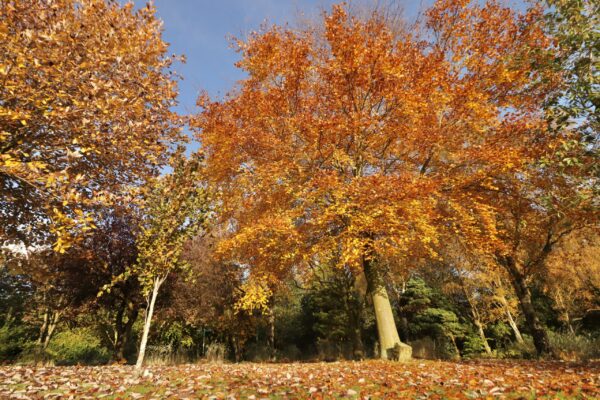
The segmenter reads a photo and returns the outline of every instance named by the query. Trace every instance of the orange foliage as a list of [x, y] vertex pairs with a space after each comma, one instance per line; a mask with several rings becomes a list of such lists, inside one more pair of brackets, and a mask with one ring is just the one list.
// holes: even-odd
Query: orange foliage
[[276, 27], [251, 35], [246, 42], [238, 42], [242, 58], [238, 65], [250, 75], [224, 101], [212, 101], [205, 95], [198, 100], [203, 109], [193, 122], [207, 153], [209, 179], [220, 193], [224, 221], [230, 224], [232, 235], [220, 244], [220, 253], [252, 266], [254, 272], [274, 278], [314, 261], [330, 259], [333, 253], [342, 254], [339, 263], [359, 267], [363, 258], [373, 253], [380, 257], [436, 256], [435, 245], [447, 234], [459, 235], [469, 247], [491, 251], [502, 250], [504, 245], [498, 238], [494, 214], [499, 206], [489, 195], [498, 176], [517, 174], [547, 151], [553, 139], [546, 131], [541, 112], [543, 101], [554, 87], [555, 77], [532, 69], [545, 63], [543, 50], [550, 44], [542, 31], [540, 10], [534, 8], [522, 16], [492, 1], [482, 6], [463, 0], [439, 0], [427, 14], [426, 22], [415, 34], [394, 32], [376, 12], [366, 19], [353, 18], [342, 5], [323, 16], [324, 34], [319, 30], [295, 30]]

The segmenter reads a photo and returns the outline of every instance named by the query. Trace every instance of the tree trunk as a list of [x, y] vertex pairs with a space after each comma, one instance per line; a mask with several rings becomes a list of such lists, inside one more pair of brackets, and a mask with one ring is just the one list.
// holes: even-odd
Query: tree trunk
[[11, 326], [15, 318], [14, 319], [13, 312], [13, 307], [9, 307], [9, 308], [6, 315], [3, 326], [7, 328]]
[[484, 349], [487, 354], [491, 354], [492, 352], [486, 337], [485, 334], [482, 323], [477, 319], [476, 318], [474, 322], [478, 330], [479, 335], [482, 340], [483, 345]]
[[276, 357], [275, 344], [275, 315], [274, 310], [272, 305], [269, 312], [268, 320], [269, 324], [269, 332], [268, 343], [270, 355], [270, 361], [275, 361]]
[[515, 335], [516, 340], [519, 344], [524, 342], [524, 340], [516, 322], [513, 317], [509, 309], [508, 308], [504, 309], [506, 310], [507, 319]]
[[568, 328], [571, 334], [575, 335], [575, 333], [576, 333], [572, 323], [571, 322], [570, 316], [567, 310], [564, 313], [564, 317]]
[[155, 278], [154, 281], [153, 288], [149, 304], [146, 312], [142, 337], [138, 356], [135, 367], [135, 370], [139, 372], [141, 369], [145, 355], [146, 347], [152, 319], [155, 304], [159, 289], [162, 284], [166, 279], [167, 275], [166, 275]]
[[347, 333], [352, 346], [352, 359], [357, 360], [362, 360], [364, 357], [364, 347], [362, 341], [361, 327], [362, 327], [361, 311], [363, 306], [361, 301], [357, 302], [353, 300], [354, 292], [356, 281], [353, 275], [349, 275], [349, 279], [345, 280], [344, 293], [344, 311], [348, 316], [349, 324]]
[[511, 277], [511, 281], [527, 324], [527, 326], [533, 338], [534, 343], [538, 356], [546, 354], [552, 354], [552, 350], [550, 344], [548, 335], [539, 318], [532, 301], [531, 293], [524, 276], [518, 268], [513, 257], [506, 256], [502, 263]]
[[43, 318], [43, 322], [40, 328], [38, 338], [36, 341], [36, 345], [38, 346], [40, 350], [46, 350], [54, 332], [60, 317], [61, 312], [57, 311], [53, 311], [48, 308], [45, 312]]
[[503, 294], [498, 297], [505, 311], [506, 317], [507, 315], [507, 320], [510, 326], [514, 333], [516, 341], [519, 343], [523, 343], [523, 338], [517, 324], [513, 317], [509, 307], [508, 302]]
[[241, 357], [240, 352], [241, 354], [240, 347], [240, 346], [236, 337], [234, 336], [236, 335], [232, 335], [230, 339], [234, 354], [234, 359], [236, 363], [240, 361]]
[[490, 355], [492, 352], [486, 337], [485, 334], [478, 309], [471, 299], [471, 298], [464, 284], [461, 282], [464, 296], [467, 300], [470, 309], [474, 324], [477, 327], [479, 335], [482, 340], [485, 352]]
[[38, 338], [36, 342], [36, 345], [41, 348], [45, 338], [48, 321], [49, 309], [44, 312], [43, 318], [43, 322], [39, 330], [39, 333]]
[[[132, 302], [128, 302], [123, 308], [127, 308], [127, 313], [121, 312], [117, 317], [116, 325], [117, 329], [113, 352], [113, 361], [118, 362], [125, 362], [125, 351], [130, 340], [133, 326], [137, 318], [139, 310]], [[124, 318], [128, 318], [126, 322], [124, 322]]]
[[364, 357], [364, 348], [362, 340], [361, 330], [360, 326], [355, 326], [352, 330], [352, 336], [353, 358], [355, 360], [362, 360]]
[[401, 313], [400, 318], [400, 327], [399, 332], [401, 339], [408, 342], [409, 340], [409, 326], [408, 319], [405, 315], [401, 315], [404, 313]]
[[367, 279], [369, 290], [373, 302], [379, 339], [380, 358], [386, 360], [390, 358], [392, 353], [400, 361], [410, 360], [412, 354], [412, 348], [406, 344], [401, 342], [398, 333], [394, 319], [390, 302], [386, 288], [381, 274], [373, 264], [373, 261], [364, 259], [363, 264], [364, 271]]
[[44, 337], [43, 348], [44, 350], [47, 349], [49, 343], [51, 339], [59, 320], [61, 312], [55, 311], [51, 313], [45, 338]]
[[[409, 325], [407, 316], [403, 312], [399, 310], [399, 327], [398, 331], [401, 341], [408, 342], [410, 337], [409, 330]], [[406, 281], [403, 280], [400, 290], [396, 290], [396, 298], [399, 303], [401, 301], [402, 297], [406, 290]]]
[[461, 356], [459, 348], [458, 348], [455, 336], [451, 333], [448, 336], [450, 339], [456, 354], [456, 359], [461, 359]]
[[358, 303], [353, 303], [354, 307], [350, 304], [347, 308], [346, 311], [350, 317], [350, 324], [351, 324], [349, 333], [350, 335], [352, 346], [352, 358], [355, 360], [362, 360], [364, 357], [364, 346], [362, 338], [362, 323], [361, 312], [363, 305], [362, 301]]
[[556, 302], [558, 306], [559, 310], [559, 311], [562, 315], [562, 319], [566, 322], [565, 323], [571, 334], [575, 334], [575, 331], [571, 322], [571, 321], [567, 306], [565, 305], [560, 289], [556, 290]]
[[125, 300], [124, 298], [119, 307], [115, 316], [114, 322], [113, 333], [113, 338], [111, 341], [112, 347], [112, 351], [111, 362], [118, 362], [121, 360], [119, 348], [120, 348], [123, 341], [122, 335], [123, 329], [123, 318], [125, 307]]

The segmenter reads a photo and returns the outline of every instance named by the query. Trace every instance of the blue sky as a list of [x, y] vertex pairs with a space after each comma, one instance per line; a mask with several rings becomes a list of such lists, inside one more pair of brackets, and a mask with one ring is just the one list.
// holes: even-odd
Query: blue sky
[[[340, 2], [335, 0], [154, 0], [158, 16], [164, 23], [164, 40], [170, 43], [170, 52], [177, 54], [184, 54], [188, 61], [184, 64], [177, 64], [174, 69], [185, 78], [180, 84], [180, 99], [179, 112], [190, 113], [194, 111], [196, 99], [200, 90], [206, 90], [212, 96], [222, 96], [234, 86], [235, 82], [245, 75], [233, 65], [238, 60], [238, 55], [230, 46], [229, 36], [244, 37], [249, 32], [259, 29], [262, 23], [292, 24], [298, 20], [298, 16], [318, 16], [323, 9], [329, 10], [331, 5]], [[431, 4], [431, 0], [414, 1], [406, 0], [401, 3], [408, 18], [414, 17], [423, 4]], [[376, 3], [378, 0], [354, 0], [360, 4]], [[146, 0], [135, 0], [136, 6], [143, 6]]]

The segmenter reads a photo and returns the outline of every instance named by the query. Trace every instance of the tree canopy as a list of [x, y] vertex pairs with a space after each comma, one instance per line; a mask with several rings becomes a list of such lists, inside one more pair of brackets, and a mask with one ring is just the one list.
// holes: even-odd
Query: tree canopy
[[64, 251], [74, 239], [94, 225], [93, 206], [109, 203], [116, 196], [143, 182], [150, 176], [156, 175], [168, 159], [173, 144], [184, 140], [178, 116], [170, 110], [178, 95], [176, 77], [171, 69], [174, 58], [167, 54], [168, 47], [161, 37], [162, 23], [155, 17], [152, 5], [135, 11], [132, 3], [121, 6], [118, 2], [99, 0], [59, 0], [49, 3], [31, 0], [2, 1], [0, 11], [0, 240], [18, 240], [28, 245], [54, 242], [55, 250]]
[[402, 258], [409, 256], [436, 256], [436, 245], [445, 234], [459, 235], [469, 247], [484, 248], [489, 252], [506, 250], [499, 238], [493, 214], [502, 206], [494, 198], [496, 180], [506, 177], [515, 177], [553, 147], [554, 138], [546, 129], [542, 108], [547, 97], [555, 89], [553, 72], [531, 67], [548, 62], [543, 51], [550, 39], [544, 34], [539, 7], [520, 15], [493, 2], [481, 6], [459, 1], [440, 1], [427, 13], [426, 22], [416, 30], [395, 36], [377, 12], [364, 21], [352, 16], [340, 5], [323, 16], [324, 33], [275, 27], [251, 36], [248, 41], [238, 43], [242, 58], [238, 65], [250, 75], [224, 101], [199, 100], [204, 110], [194, 121], [207, 154], [208, 178], [222, 193], [223, 220], [231, 223], [232, 235], [220, 248], [241, 262], [250, 263], [256, 276], [275, 277], [318, 260], [331, 259], [334, 252], [340, 252], [339, 265], [360, 266], [364, 257]]

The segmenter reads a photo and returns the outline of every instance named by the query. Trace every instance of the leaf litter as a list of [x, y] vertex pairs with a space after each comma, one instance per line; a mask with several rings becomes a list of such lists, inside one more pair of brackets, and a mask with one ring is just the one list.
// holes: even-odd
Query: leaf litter
[[106, 366], [38, 367], [22, 366], [0, 366], [0, 398], [21, 399], [217, 399], [343, 399], [527, 399], [536, 398], [589, 399], [600, 398], [600, 361], [581, 364], [545, 361], [513, 361], [483, 360], [456, 362], [416, 360], [406, 363], [376, 361], [316, 363], [260, 364], [251, 363], [231, 364], [206, 363], [171, 366], [149, 366], [138, 377], [131, 366], [116, 365]]

